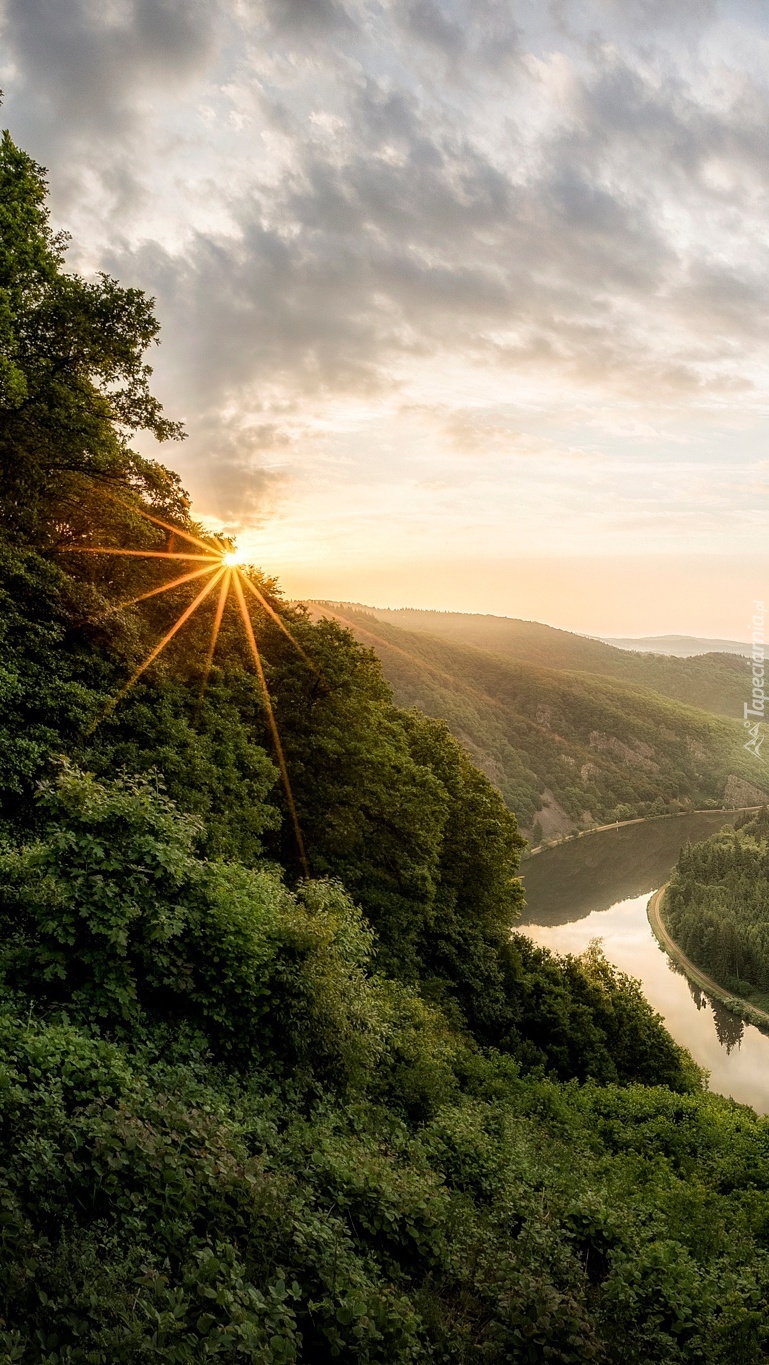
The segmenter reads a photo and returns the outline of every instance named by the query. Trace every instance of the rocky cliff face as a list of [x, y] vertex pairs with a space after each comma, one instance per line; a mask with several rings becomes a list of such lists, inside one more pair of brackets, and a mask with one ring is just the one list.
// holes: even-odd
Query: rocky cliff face
[[731, 807], [757, 806], [766, 803], [766, 791], [756, 786], [734, 774], [730, 774], [726, 782], [724, 792], [724, 805]]

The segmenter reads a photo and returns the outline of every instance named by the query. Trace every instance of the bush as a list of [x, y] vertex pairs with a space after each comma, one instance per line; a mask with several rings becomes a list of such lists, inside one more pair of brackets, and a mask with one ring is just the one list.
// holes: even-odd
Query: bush
[[23, 995], [51, 1015], [66, 1016], [118, 1038], [153, 1023], [184, 1024], [202, 1031], [213, 1053], [242, 1068], [271, 1060], [346, 1084], [361, 1067], [369, 1067], [381, 1046], [383, 1025], [376, 986], [364, 976], [373, 936], [341, 887], [331, 882], [309, 884], [293, 895], [273, 872], [204, 861], [194, 855], [202, 830], [192, 817], [181, 815], [163, 793], [145, 779], [126, 777], [105, 785], [65, 764], [59, 779], [42, 794], [48, 825], [39, 841], [0, 856], [0, 970], [7, 989]]

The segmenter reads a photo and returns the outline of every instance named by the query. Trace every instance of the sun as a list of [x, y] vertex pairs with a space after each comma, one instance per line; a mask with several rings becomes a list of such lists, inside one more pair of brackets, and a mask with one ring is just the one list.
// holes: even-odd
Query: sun
[[[64, 552], [124, 556], [195, 564], [188, 571], [121, 604], [125, 608], [197, 580], [203, 580], [200, 590], [110, 703], [101, 719], [106, 718], [214, 590], [218, 588], [210, 641], [203, 667], [199, 698], [199, 705], [205, 691], [227, 602], [233, 601], [240, 616], [261, 689], [270, 732], [292, 822], [302, 868], [306, 878], [310, 875], [284, 753], [268, 689], [262, 660], [249, 610], [247, 594], [253, 597], [288, 639], [307, 665], [317, 676], [318, 670], [281, 617], [244, 569], [242, 556], [234, 545], [216, 540], [206, 540], [167, 522], [143, 509], [132, 505], [131, 509], [170, 534], [169, 549], [163, 550], [137, 550], [119, 547], [68, 545], [60, 547]], [[177, 538], [195, 548], [181, 551], [170, 548]]]

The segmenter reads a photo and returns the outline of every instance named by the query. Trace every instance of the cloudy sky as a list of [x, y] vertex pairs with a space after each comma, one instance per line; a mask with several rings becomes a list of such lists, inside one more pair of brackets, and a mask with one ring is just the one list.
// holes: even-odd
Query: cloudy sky
[[5, 121], [16, 139], [49, 168], [55, 222], [73, 233], [70, 263], [85, 272], [103, 268], [155, 295], [164, 341], [155, 358], [156, 385], [170, 415], [186, 420], [189, 440], [162, 455], [181, 470], [200, 518], [236, 531], [250, 558], [280, 576], [289, 594], [503, 613], [598, 633], [681, 631], [745, 637], [754, 599], [769, 592], [769, 11], [762, 0], [230, 0], [3, 0], [0, 59]]

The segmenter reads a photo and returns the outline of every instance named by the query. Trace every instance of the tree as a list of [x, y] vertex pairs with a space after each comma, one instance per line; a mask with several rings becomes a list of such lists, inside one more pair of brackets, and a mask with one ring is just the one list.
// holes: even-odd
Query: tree
[[0, 141], [0, 507], [7, 532], [21, 542], [44, 544], [60, 539], [66, 527], [81, 526], [93, 516], [93, 487], [140, 494], [177, 516], [185, 516], [187, 503], [176, 475], [129, 449], [128, 438], [146, 428], [160, 441], [182, 438], [182, 426], [166, 419], [148, 384], [152, 371], [143, 356], [159, 333], [152, 302], [141, 290], [123, 287], [103, 273], [93, 282], [63, 270], [67, 236], [52, 232], [46, 200], [45, 171], [14, 144], [7, 130]]

